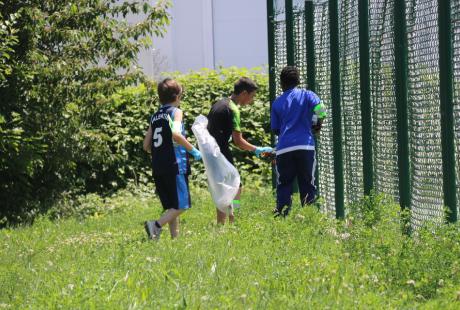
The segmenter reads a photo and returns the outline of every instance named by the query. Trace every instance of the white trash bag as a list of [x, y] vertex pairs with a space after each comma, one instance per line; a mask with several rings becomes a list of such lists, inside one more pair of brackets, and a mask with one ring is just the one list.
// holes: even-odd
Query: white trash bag
[[240, 183], [240, 176], [237, 170], [224, 156], [221, 152], [217, 143], [207, 130], [208, 119], [204, 115], [199, 115], [192, 126], [192, 130], [197, 140], [199, 149], [201, 153], [206, 172], [209, 190], [213, 200], [219, 210], [226, 213], [228, 212], [228, 206], [230, 206], [239, 189]]

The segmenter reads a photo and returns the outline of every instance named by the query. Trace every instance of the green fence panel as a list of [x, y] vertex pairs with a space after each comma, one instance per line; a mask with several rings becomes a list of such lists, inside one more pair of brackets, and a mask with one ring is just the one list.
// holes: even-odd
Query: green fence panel
[[342, 137], [344, 168], [344, 176], [345, 204], [357, 202], [363, 195], [363, 163], [361, 107], [359, 56], [359, 30], [358, 7], [358, 0], [344, 0], [339, 3], [340, 20], [339, 24], [340, 40], [340, 54], [341, 70], [340, 74], [341, 82], [342, 131]]
[[316, 50], [315, 48], [316, 71], [316, 90], [327, 109], [328, 117], [325, 121], [324, 125], [318, 140], [318, 168], [321, 172], [321, 176], [319, 180], [319, 190], [325, 201], [322, 211], [332, 216], [335, 216], [335, 187], [334, 168], [333, 145], [331, 99], [331, 91], [330, 87], [331, 83], [330, 68], [330, 40], [328, 3], [326, 2], [321, 5], [315, 5], [315, 18], [314, 31]]
[[411, 221], [413, 226], [418, 227], [427, 220], [443, 222], [444, 218], [444, 213], [441, 136], [439, 85], [439, 67], [437, 11], [438, 10], [436, 1], [428, 0], [408, 1], [406, 6], [409, 56], [408, 57], [408, 98], [410, 141], [411, 182]]
[[370, 3], [369, 13], [370, 23], [370, 64], [372, 115], [373, 137], [373, 155], [374, 165], [375, 191], [385, 193], [393, 197], [395, 201], [399, 201], [398, 172], [397, 116], [396, 101], [394, 84], [395, 78], [395, 59], [393, 25], [394, 4], [392, 0], [377, 0]]
[[294, 34], [295, 56], [294, 54], [295, 60], [295, 65], [299, 70], [301, 77], [300, 81], [302, 83], [298, 86], [305, 88], [307, 87], [307, 78], [306, 47], [305, 24], [305, 18], [304, 11], [299, 8], [294, 14]]

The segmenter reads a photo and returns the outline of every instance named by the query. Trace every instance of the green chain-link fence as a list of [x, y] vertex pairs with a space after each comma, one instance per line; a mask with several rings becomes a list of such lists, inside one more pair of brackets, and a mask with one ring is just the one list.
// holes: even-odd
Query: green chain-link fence
[[453, 35], [452, 39], [453, 51], [453, 68], [454, 66], [453, 75], [454, 80], [453, 84], [454, 94], [453, 98], [454, 108], [454, 117], [455, 139], [456, 147], [455, 151], [456, 155], [456, 165], [457, 195], [457, 201], [460, 202], [460, 133], [460, 1], [453, 1], [452, 6], [452, 21]]
[[[326, 0], [291, 4], [292, 0], [278, 1], [273, 4], [274, 12], [269, 12], [269, 26], [274, 37], [274, 46], [270, 74], [274, 76], [273, 94], [280, 95], [279, 71], [289, 63], [289, 55], [293, 53], [294, 64], [299, 68], [303, 78], [301, 86], [314, 89], [328, 108], [329, 116], [318, 140], [319, 191], [326, 202], [323, 212], [338, 215], [337, 209], [358, 201], [370, 189], [390, 195], [404, 207], [410, 207], [412, 227], [419, 227], [425, 220], [443, 221], [446, 217], [446, 205], [450, 211], [449, 221], [456, 221], [460, 196], [459, 178], [460, 144], [460, 0], [340, 0]], [[307, 66], [308, 57], [314, 57], [314, 69]], [[313, 36], [309, 37], [307, 29], [310, 24], [313, 28]], [[313, 50], [308, 48], [308, 40], [314, 40]], [[308, 85], [308, 76], [313, 76], [314, 85]], [[338, 24], [338, 36], [334, 32]], [[334, 74], [340, 78], [334, 82]], [[368, 62], [369, 66], [360, 66]]]

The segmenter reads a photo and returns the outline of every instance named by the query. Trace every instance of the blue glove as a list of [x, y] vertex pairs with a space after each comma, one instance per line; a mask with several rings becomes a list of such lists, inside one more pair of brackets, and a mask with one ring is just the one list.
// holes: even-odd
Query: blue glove
[[265, 152], [269, 153], [273, 151], [273, 148], [269, 147], [256, 147], [255, 151], [254, 151], [256, 156], [259, 157], [261, 153], [265, 153]]
[[194, 158], [194, 159], [198, 161], [202, 159], [200, 151], [194, 147], [193, 146], [192, 150], [188, 151], [190, 155], [191, 154]]

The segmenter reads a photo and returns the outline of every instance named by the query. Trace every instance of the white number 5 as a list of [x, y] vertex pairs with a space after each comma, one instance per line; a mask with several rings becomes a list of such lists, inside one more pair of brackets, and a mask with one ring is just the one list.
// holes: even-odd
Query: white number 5
[[156, 129], [155, 127], [154, 136], [153, 134], [154, 147], [158, 147], [162, 144], [163, 140], [161, 135], [162, 129], [162, 127], [157, 127]]

